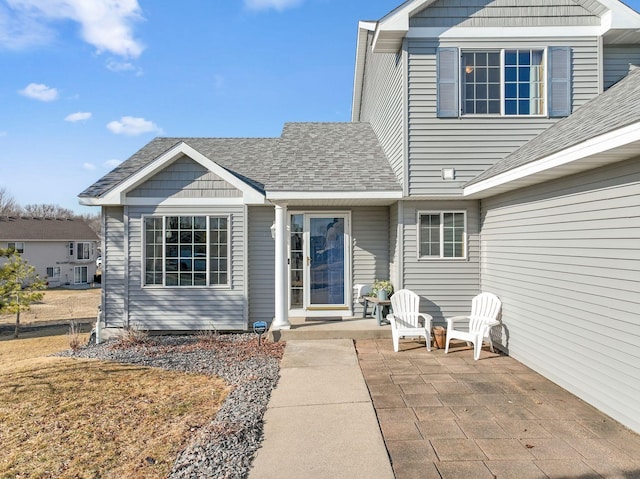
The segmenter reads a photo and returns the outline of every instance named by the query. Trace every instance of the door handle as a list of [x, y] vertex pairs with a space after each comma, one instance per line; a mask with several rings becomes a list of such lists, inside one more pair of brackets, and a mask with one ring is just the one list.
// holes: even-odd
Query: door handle
[[307, 266], [310, 266], [311, 264], [311, 259], [308, 255], [307, 257]]

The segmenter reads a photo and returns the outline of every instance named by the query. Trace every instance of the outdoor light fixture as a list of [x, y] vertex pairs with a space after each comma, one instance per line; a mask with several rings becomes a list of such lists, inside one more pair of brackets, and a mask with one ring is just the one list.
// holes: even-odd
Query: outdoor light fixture
[[276, 235], [276, 227], [275, 223], [273, 223], [270, 228], [271, 234], [272, 239], [275, 239]]
[[442, 179], [445, 180], [454, 180], [455, 178], [455, 169], [453, 168], [444, 168], [440, 171], [442, 171]]

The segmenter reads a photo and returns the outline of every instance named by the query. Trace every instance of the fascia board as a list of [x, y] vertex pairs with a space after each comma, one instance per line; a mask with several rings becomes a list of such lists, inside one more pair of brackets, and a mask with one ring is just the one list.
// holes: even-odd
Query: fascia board
[[598, 1], [610, 11], [602, 17], [603, 25], [606, 21], [609, 29], [640, 29], [640, 13], [637, 12], [623, 3], [617, 0], [600, 0]]
[[255, 204], [263, 204], [265, 200], [264, 196], [249, 185], [242, 181], [222, 167], [182, 141], [173, 147], [120, 184], [101, 198], [92, 199], [91, 203], [82, 203], [87, 198], [81, 198], [81, 204], [88, 205], [124, 205], [126, 201], [126, 194], [183, 155], [187, 156], [218, 176], [242, 192], [245, 202]]
[[[409, 30], [409, 21], [412, 14], [435, 2], [435, 0], [415, 0], [408, 1], [398, 7], [381, 19], [378, 23], [374, 37], [373, 48], [373, 52], [388, 52], [394, 50], [395, 46], [401, 46], [403, 38]], [[392, 44], [393, 48], [388, 45]]]
[[345, 199], [402, 199], [404, 194], [400, 191], [377, 191], [355, 192], [310, 192], [288, 191], [278, 191], [274, 192], [267, 192], [266, 198], [273, 201], [294, 200], [322, 200]]
[[362, 98], [362, 89], [364, 78], [364, 72], [367, 59], [366, 56], [368, 33], [376, 29], [377, 22], [360, 21], [359, 25], [357, 41], [354, 78], [353, 94], [352, 99], [352, 109], [351, 122], [360, 122], [360, 109]]
[[484, 197], [491, 196], [491, 190], [496, 190], [509, 183], [547, 171], [565, 166], [632, 143], [640, 141], [640, 122], [639, 122], [590, 139], [566, 149], [535, 161], [507, 171], [464, 188], [463, 193], [464, 197], [477, 196], [482, 193]]

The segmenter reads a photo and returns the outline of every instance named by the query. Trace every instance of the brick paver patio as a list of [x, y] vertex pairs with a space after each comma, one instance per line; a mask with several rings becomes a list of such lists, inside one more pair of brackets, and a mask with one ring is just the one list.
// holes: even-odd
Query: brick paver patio
[[443, 350], [426, 351], [424, 342], [402, 340], [400, 353], [394, 353], [390, 340], [356, 340], [359, 362], [373, 402], [384, 439], [397, 479], [475, 479], [534, 479], [551, 478], [574, 479], [614, 478], [625, 479], [640, 478], [640, 437], [615, 421], [535, 372], [509, 357], [483, 350], [480, 361], [474, 361], [472, 350], [459, 343], [460, 348], [445, 355]]

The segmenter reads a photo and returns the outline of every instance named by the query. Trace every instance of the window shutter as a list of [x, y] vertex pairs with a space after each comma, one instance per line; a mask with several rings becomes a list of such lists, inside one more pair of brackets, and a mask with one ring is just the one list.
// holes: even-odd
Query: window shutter
[[571, 51], [569, 47], [549, 47], [548, 52], [548, 62], [549, 66], [548, 70], [549, 106], [549, 117], [565, 117], [570, 115], [571, 111]]
[[437, 57], [437, 116], [442, 118], [459, 117], [459, 88], [458, 84], [459, 80], [459, 57], [458, 48], [443, 48], [438, 48]]

